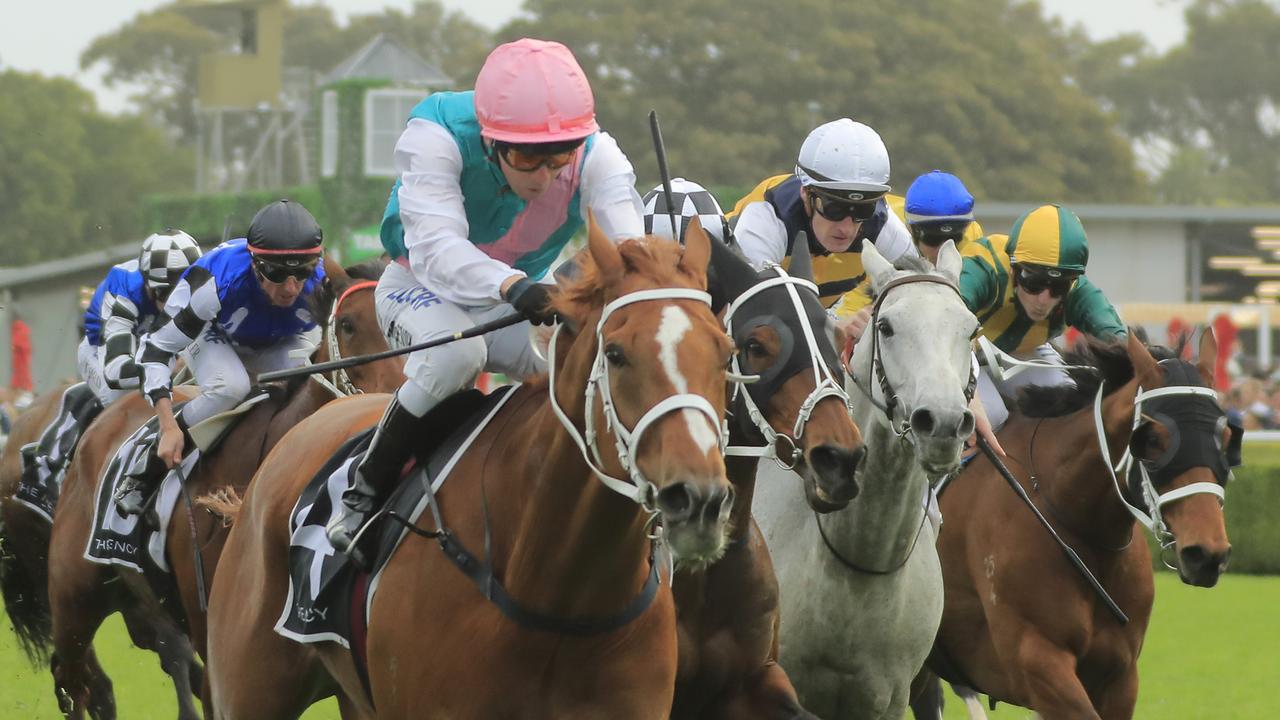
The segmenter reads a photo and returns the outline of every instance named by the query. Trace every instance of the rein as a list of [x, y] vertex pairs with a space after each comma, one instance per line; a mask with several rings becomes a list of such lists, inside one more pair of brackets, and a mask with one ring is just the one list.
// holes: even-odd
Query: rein
[[[805, 428], [816, 405], [824, 398], [836, 397], [852, 412], [851, 400], [822, 358], [811, 322], [806, 314], [797, 287], [811, 291], [815, 297], [820, 295], [817, 285], [810, 281], [791, 276], [781, 266], [770, 264], [778, 276], [752, 285], [733, 301], [725, 312], [723, 324], [729, 335], [733, 336], [733, 319], [735, 314], [748, 300], [766, 290], [776, 287], [784, 287], [797, 315], [810, 359], [810, 367], [813, 371], [815, 386], [803, 402], [790, 435], [774, 430], [749, 392], [744, 391], [744, 385], [758, 380], [760, 376], [743, 374], [737, 351], [732, 355], [729, 375], [734, 384], [730, 402], [742, 397], [749, 418], [765, 439], [764, 446], [730, 446], [725, 448], [725, 455], [771, 458], [782, 468], [788, 470], [794, 469], [802, 456], [800, 442]], [[791, 448], [787, 451], [778, 452], [784, 441]]]
[[[378, 281], [366, 280], [350, 285], [337, 299], [332, 306], [327, 325], [326, 342], [330, 361], [338, 361], [343, 359], [337, 339], [337, 319], [341, 304], [349, 296], [359, 290], [376, 288]], [[363, 393], [354, 385], [344, 367], [339, 367], [333, 371], [327, 380], [322, 374], [313, 375], [314, 379], [337, 397], [341, 397]]]

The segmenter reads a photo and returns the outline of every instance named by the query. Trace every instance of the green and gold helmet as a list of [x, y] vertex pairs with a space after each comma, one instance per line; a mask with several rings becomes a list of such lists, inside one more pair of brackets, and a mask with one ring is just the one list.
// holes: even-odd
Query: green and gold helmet
[[1007, 247], [1012, 263], [1020, 265], [1034, 265], [1074, 273], [1084, 273], [1088, 259], [1088, 250], [1086, 233], [1078, 217], [1072, 211], [1057, 205], [1047, 204], [1038, 207], [1020, 217], [1013, 226]]

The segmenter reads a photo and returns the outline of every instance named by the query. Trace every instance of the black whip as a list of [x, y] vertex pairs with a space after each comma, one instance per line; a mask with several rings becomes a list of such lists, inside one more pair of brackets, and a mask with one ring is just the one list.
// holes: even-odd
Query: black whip
[[673, 205], [673, 195], [665, 153], [665, 149], [657, 116], [656, 110], [650, 109], [649, 120], [656, 157], [659, 172], [672, 229], [672, 236], [677, 242], [681, 241], [676, 219], [676, 211]]

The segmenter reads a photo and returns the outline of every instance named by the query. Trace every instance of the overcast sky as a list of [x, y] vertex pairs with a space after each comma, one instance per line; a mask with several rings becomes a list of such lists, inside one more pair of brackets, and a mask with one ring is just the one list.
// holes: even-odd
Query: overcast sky
[[[42, 2], [21, 2], [17, 0], [0, 0], [0, 68], [11, 68], [72, 77], [98, 94], [100, 104], [111, 112], [123, 109], [125, 102], [122, 94], [103, 88], [98, 71], [80, 72], [77, 58], [93, 39], [122, 25], [138, 13], [164, 5], [169, 0], [46, 0]], [[1143, 32], [1153, 45], [1162, 49], [1177, 43], [1183, 35], [1182, 4], [1179, 0], [1040, 0], [1050, 15], [1058, 15], [1070, 23], [1083, 23], [1095, 40], [1126, 32]], [[464, 11], [483, 25], [496, 28], [518, 13], [523, 0], [442, 0], [447, 8]], [[372, 12], [387, 6], [409, 9], [413, 0], [320, 0], [320, 4], [329, 5], [344, 20], [348, 15]]]

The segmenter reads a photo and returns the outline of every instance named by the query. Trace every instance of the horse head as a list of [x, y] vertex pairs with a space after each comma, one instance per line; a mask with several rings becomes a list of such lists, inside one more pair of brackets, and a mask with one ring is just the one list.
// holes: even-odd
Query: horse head
[[[325, 258], [326, 279], [317, 296], [316, 313], [324, 321], [325, 337], [320, 359], [337, 359], [384, 351], [389, 349], [376, 317], [374, 289], [387, 263], [376, 260], [345, 268], [331, 259]], [[333, 373], [332, 382], [345, 392], [394, 392], [404, 381], [402, 356], [367, 363]]]
[[1129, 474], [1129, 492], [1144, 505], [1158, 527], [1163, 525], [1172, 537], [1177, 569], [1184, 583], [1211, 588], [1227, 567], [1231, 548], [1227, 535], [1222, 501], [1231, 466], [1239, 464], [1239, 429], [1230, 426], [1210, 387], [1218, 344], [1211, 329], [1206, 329], [1201, 337], [1198, 362], [1194, 364], [1175, 356], [1157, 361], [1144, 345], [1130, 332], [1127, 349], [1140, 387], [1129, 448], [1136, 463]]
[[758, 272], [725, 244], [712, 240], [711, 267], [725, 300], [730, 302], [723, 321], [735, 344], [735, 372], [755, 377], [754, 381], [733, 388], [733, 431], [753, 437], [763, 436], [782, 466], [795, 469], [802, 479], [807, 500], [816, 512], [830, 512], [844, 507], [857, 495], [856, 470], [865, 453], [860, 432], [850, 416], [842, 369], [836, 352], [835, 325], [822, 306], [813, 280], [807, 242], [802, 238], [796, 244], [790, 275], [775, 265]]
[[691, 226], [685, 235], [685, 247], [654, 236], [611, 243], [592, 219], [589, 226], [587, 251], [579, 257], [579, 278], [563, 286], [555, 306], [577, 332], [572, 347], [563, 356], [553, 355], [552, 389], [558, 404], [586, 426], [585, 441], [603, 468], [596, 474], [610, 487], [659, 514], [669, 546], [677, 560], [697, 564], [712, 562], [723, 552], [734, 494], [725, 474], [722, 430], [726, 399], [726, 371], [733, 345], [712, 313], [706, 290], [710, 240], [700, 227]]
[[963, 441], [974, 431], [975, 419], [968, 406], [974, 387], [970, 342], [979, 327], [976, 317], [967, 309], [957, 290], [962, 260], [951, 241], [940, 249], [936, 268], [916, 256], [904, 256], [894, 268], [869, 242], [863, 243], [862, 260], [877, 299], [873, 307], [872, 318], [854, 350], [850, 365], [857, 385], [880, 409], [895, 433], [911, 439], [919, 464], [933, 480], [953, 471], [959, 464]]

